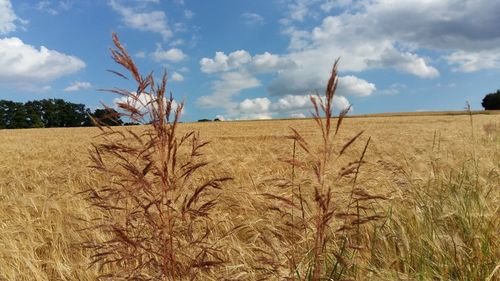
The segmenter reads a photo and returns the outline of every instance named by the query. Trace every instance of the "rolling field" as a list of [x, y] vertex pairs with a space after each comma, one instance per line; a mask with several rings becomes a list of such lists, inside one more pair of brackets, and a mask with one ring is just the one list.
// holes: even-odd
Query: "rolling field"
[[[369, 204], [378, 217], [358, 229], [356, 236], [359, 247], [354, 258], [342, 264], [346, 269], [343, 276], [333, 280], [500, 280], [500, 149], [500, 114], [472, 115], [472, 125], [469, 115], [407, 116], [346, 118], [339, 134], [336, 150], [360, 131], [365, 132], [335, 163], [336, 170], [330, 174], [336, 176], [342, 167], [360, 158], [367, 140], [371, 138], [355, 183], [357, 187], [381, 198]], [[96, 208], [92, 208], [81, 192], [91, 187], [105, 184], [109, 179], [89, 168], [91, 143], [100, 141], [98, 128], [60, 128], [50, 129], [0, 130], [0, 280], [96, 280], [98, 266], [89, 267], [92, 251], [81, 246], [87, 241], [106, 240], [106, 234], [88, 228], [93, 219], [102, 215]], [[271, 237], [286, 235], [287, 230], [279, 225], [285, 215], [268, 206], [264, 194], [275, 194], [285, 197], [292, 191], [278, 184], [280, 178], [303, 180], [305, 190], [310, 176], [306, 171], [294, 171], [280, 159], [293, 157], [293, 141], [286, 138], [293, 126], [313, 146], [320, 143], [320, 135], [312, 119], [271, 121], [191, 123], [179, 124], [181, 132], [199, 131], [201, 139], [211, 142], [203, 148], [204, 158], [210, 163], [201, 176], [226, 175], [233, 178], [212, 194], [218, 202], [211, 215], [210, 229], [217, 237], [224, 263], [220, 268], [202, 273], [209, 280], [250, 280], [283, 280], [288, 276], [285, 245]], [[340, 212], [352, 185], [352, 178], [334, 181]], [[296, 158], [306, 157], [302, 152], [297, 151]], [[132, 129], [139, 132], [143, 129], [139, 126]]]

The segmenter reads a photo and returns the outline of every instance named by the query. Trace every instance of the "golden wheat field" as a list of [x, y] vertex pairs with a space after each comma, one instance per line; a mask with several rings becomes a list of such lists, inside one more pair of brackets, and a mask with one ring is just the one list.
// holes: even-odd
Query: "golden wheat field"
[[[342, 254], [337, 254], [332, 262], [344, 269], [331, 274], [330, 280], [500, 280], [500, 173], [500, 115], [494, 114], [470, 116], [458, 115], [372, 117], [346, 118], [337, 138], [339, 147], [358, 133], [364, 131], [358, 140], [336, 162], [332, 177], [342, 172], [341, 168], [360, 158], [367, 141], [371, 136], [355, 185], [367, 194], [379, 196], [365, 209], [378, 215], [358, 229], [353, 238], [357, 241], [356, 254], [342, 258]], [[93, 251], [82, 246], [87, 242], [106, 240], [106, 235], [90, 227], [94, 219], [104, 215], [92, 207], [81, 192], [94, 186], [105, 185], [110, 179], [89, 168], [91, 143], [100, 143], [99, 128], [60, 128], [51, 129], [0, 130], [0, 280], [95, 280], [100, 273], [113, 269], [109, 267], [89, 266]], [[294, 120], [219, 122], [178, 124], [180, 131], [199, 131], [201, 139], [211, 142], [203, 148], [203, 158], [210, 163], [199, 178], [215, 174], [233, 177], [211, 193], [218, 203], [211, 212], [209, 229], [214, 234], [222, 264], [216, 268], [198, 272], [196, 280], [306, 280], [307, 276], [290, 273], [288, 269], [290, 248], [279, 239], [290, 231], [280, 223], [289, 219], [280, 209], [286, 208], [285, 200], [268, 205], [269, 194], [286, 197], [296, 186], [280, 185], [280, 178], [303, 180], [302, 191], [308, 194], [307, 171], [291, 171], [291, 166], [281, 161], [294, 155], [294, 141], [286, 138], [294, 127], [312, 145], [320, 142], [320, 136], [313, 119]], [[338, 191], [336, 201], [340, 212], [352, 185], [352, 177], [334, 181], [333, 188]], [[298, 149], [294, 158], [301, 159], [305, 154]], [[131, 129], [139, 133], [145, 127], [139, 126]], [[343, 220], [339, 217], [332, 225], [341, 224]], [[344, 249], [338, 244], [332, 252]]]

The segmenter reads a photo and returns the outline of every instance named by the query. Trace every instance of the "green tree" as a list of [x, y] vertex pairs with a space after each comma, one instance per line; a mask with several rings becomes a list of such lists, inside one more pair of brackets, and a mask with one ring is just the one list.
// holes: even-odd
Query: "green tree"
[[[78, 104], [64, 101], [63, 99], [45, 99], [41, 100], [36, 100], [23, 103], [4, 100], [0, 100], [0, 128], [32, 128], [69, 127], [92, 126], [90, 118], [91, 112], [84, 104]], [[119, 119], [118, 125], [122, 123]]]
[[23, 103], [16, 102], [4, 100], [0, 100], [0, 128], [5, 128], [9, 129], [18, 128], [29, 128], [28, 115], [27, 111]]
[[500, 110], [500, 90], [498, 90], [494, 93], [491, 93], [486, 95], [483, 99], [482, 101], [482, 105], [485, 110]]
[[29, 101], [24, 104], [25, 109], [26, 108], [28, 119], [29, 124], [31, 128], [40, 128], [44, 127], [44, 124], [42, 120], [42, 110], [40, 102], [36, 101]]
[[123, 125], [123, 121], [121, 120], [120, 115], [117, 111], [111, 108], [107, 108], [105, 109], [96, 109], [92, 115], [92, 117], [97, 121], [101, 123], [99, 124], [110, 126], [119, 126]]

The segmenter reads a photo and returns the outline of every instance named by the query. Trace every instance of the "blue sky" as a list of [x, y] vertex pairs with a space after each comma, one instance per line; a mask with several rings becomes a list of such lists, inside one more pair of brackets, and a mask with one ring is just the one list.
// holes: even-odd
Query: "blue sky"
[[194, 121], [201, 118], [252, 119], [309, 116], [308, 94], [315, 90], [322, 91], [334, 60], [341, 56], [339, 87], [335, 104], [337, 109], [353, 104], [353, 114], [389, 112], [440, 110], [462, 110], [468, 100], [474, 109], [480, 109], [481, 98], [500, 87], [500, 0], [281, 0], [253, 1], [219, 0], [204, 1], [182, 0], [0, 0], [0, 99], [20, 101], [48, 98], [59, 98], [97, 108], [101, 101], [111, 106], [117, 99], [111, 94], [95, 91], [100, 88], [121, 87], [134, 87], [109, 73], [106, 69], [121, 70], [110, 58], [111, 33], [116, 32], [143, 72], [155, 71], [158, 77], [165, 68], [169, 74], [169, 87], [175, 98], [186, 102], [185, 121]]

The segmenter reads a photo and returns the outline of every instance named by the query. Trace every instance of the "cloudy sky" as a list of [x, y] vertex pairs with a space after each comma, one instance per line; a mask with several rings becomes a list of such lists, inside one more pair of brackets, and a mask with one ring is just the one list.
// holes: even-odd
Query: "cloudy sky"
[[255, 1], [219, 0], [0, 0], [0, 99], [19, 101], [48, 98], [59, 98], [97, 108], [101, 101], [111, 105], [115, 96], [95, 90], [114, 86], [135, 88], [109, 73], [107, 69], [120, 70], [110, 59], [111, 33], [116, 31], [143, 72], [155, 71], [158, 78], [164, 68], [168, 70], [170, 86], [177, 100], [186, 100], [185, 121], [193, 121], [202, 118], [251, 119], [309, 116], [308, 94], [315, 90], [322, 91], [334, 60], [340, 56], [340, 80], [335, 105], [338, 109], [353, 104], [353, 114], [388, 112], [440, 110], [462, 110], [467, 100], [478, 110], [483, 96], [500, 88], [500, 0], [279, 0]]

